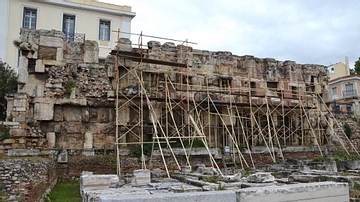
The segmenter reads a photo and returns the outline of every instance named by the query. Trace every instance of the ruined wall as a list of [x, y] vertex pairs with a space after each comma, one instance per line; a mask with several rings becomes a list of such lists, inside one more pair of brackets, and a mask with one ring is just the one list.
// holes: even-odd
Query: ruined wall
[[[292, 61], [279, 61], [269, 58], [262, 59], [251, 56], [238, 56], [228, 52], [216, 52], [197, 50], [187, 46], [152, 41], [148, 42], [148, 49], [141, 49], [141, 54], [131, 47], [131, 42], [125, 39], [120, 39], [120, 44], [115, 48], [120, 52], [119, 63], [119, 124], [121, 142], [139, 141], [139, 134], [143, 135], [145, 140], [151, 140], [153, 133], [153, 122], [158, 121], [166, 127], [171, 126], [167, 131], [173, 135], [176, 125], [185, 130], [180, 133], [186, 136], [194, 132], [193, 128], [188, 131], [190, 113], [200, 121], [212, 147], [221, 147], [231, 142], [223, 127], [238, 124], [234, 127], [238, 140], [248, 135], [240, 131], [239, 120], [248, 121], [247, 131], [256, 120], [261, 124], [265, 111], [259, 110], [254, 117], [250, 116], [250, 105], [257, 105], [260, 109], [262, 104], [278, 105], [294, 107], [302, 103], [309, 111], [310, 118], [314, 126], [308, 126], [309, 122], [298, 117], [299, 109], [286, 116], [275, 110], [270, 117], [274, 126], [287, 124], [285, 133], [289, 133], [290, 138], [283, 138], [289, 144], [302, 144], [299, 140], [300, 132], [293, 134], [289, 131], [312, 127], [316, 128], [315, 133], [320, 139], [329, 134], [324, 134], [327, 125], [319, 116], [320, 111], [326, 113], [325, 103], [320, 103], [318, 96], [326, 102], [328, 101], [328, 78], [326, 66], [307, 64], [297, 64]], [[34, 30], [22, 29], [20, 37], [19, 80], [18, 94], [8, 95], [8, 106], [7, 116], [13, 116], [11, 139], [0, 142], [0, 147], [5, 149], [16, 148], [65, 148], [76, 149], [113, 148], [115, 141], [115, 118], [116, 60], [114, 51], [107, 58], [105, 64], [98, 64], [98, 46], [95, 41], [67, 42], [63, 33], [55, 30]], [[185, 100], [190, 100], [189, 106], [195, 102], [201, 110], [197, 114], [192, 105], [189, 113], [179, 103]], [[167, 113], [167, 99], [174, 100], [174, 119]], [[261, 138], [255, 135], [259, 133], [256, 129], [252, 134], [250, 144], [255, 145]], [[212, 106], [200, 103], [211, 100], [217, 103]], [[141, 102], [140, 97], [145, 94], [150, 100]], [[231, 107], [228, 103], [238, 103], [239, 108]], [[304, 134], [310, 138], [306, 142], [314, 143], [309, 134]], [[148, 104], [153, 106], [154, 112], [149, 111]], [[150, 119], [155, 112], [157, 120]], [[143, 63], [139, 64], [140, 54], [143, 59]], [[243, 118], [236, 118], [241, 113]]]
[[0, 161], [0, 200], [2, 197], [3, 201], [35, 201], [42, 198], [44, 192], [48, 189], [53, 186], [56, 181], [55, 164], [49, 159], [45, 160], [37, 159], [36, 161], [21, 159], [4, 159]]
[[93, 143], [98, 149], [105, 146], [112, 147], [114, 142], [114, 102], [107, 99], [107, 95], [113, 93], [110, 80], [107, 76], [107, 67], [98, 64], [98, 43], [93, 41], [75, 42], [66, 42], [63, 32], [52, 30], [34, 30], [22, 29], [20, 37], [21, 42], [20, 46], [19, 83], [18, 93], [7, 96], [8, 104], [7, 116], [13, 117], [12, 123], [18, 126], [17, 128], [11, 127], [11, 140], [5, 140], [1, 146], [6, 149], [13, 148], [61, 148], [93, 148]]
[[[127, 127], [128, 123], [135, 123], [141, 121], [150, 126], [158, 121], [165, 127], [171, 126], [169, 134], [176, 135], [175, 127], [184, 128], [192, 124], [187, 117], [192, 116], [202, 128], [208, 140], [211, 147], [222, 147], [226, 145], [232, 145], [230, 131], [236, 131], [233, 139], [237, 139], [239, 144], [245, 144], [244, 139], [248, 139], [251, 145], [262, 144], [270, 139], [271, 133], [278, 134], [280, 144], [291, 145], [318, 144], [326, 144], [330, 142], [331, 131], [327, 130], [329, 123], [326, 116], [328, 112], [326, 103], [330, 101], [329, 97], [327, 68], [323, 65], [305, 64], [297, 64], [292, 61], [280, 61], [270, 58], [263, 59], [252, 56], [238, 56], [228, 52], [215, 52], [193, 49], [187, 46], [177, 45], [169, 42], [162, 44], [151, 40], [147, 45], [148, 49], [141, 49], [141, 53], [127, 53], [131, 48], [131, 42], [123, 40], [117, 47], [119, 51], [120, 95], [125, 98], [120, 100], [121, 109], [129, 116], [121, 117], [120, 124], [125, 129], [119, 132], [125, 136], [127, 141], [136, 141], [131, 138], [130, 130], [138, 134], [138, 130]], [[139, 110], [141, 103], [133, 100], [130, 105], [127, 99], [133, 96], [140, 96], [142, 90], [146, 91], [155, 113], [156, 120], [151, 120], [151, 111], [146, 108], [143, 109], [144, 115], [137, 114], [130, 108], [136, 105]], [[114, 59], [108, 61], [109, 68], [114, 68], [115, 64]], [[196, 134], [196, 132], [184, 130], [180, 134]], [[166, 114], [168, 110], [173, 110], [174, 115]], [[145, 134], [152, 133], [147, 131], [143, 130]], [[118, 53], [113, 50], [112, 55]], [[134, 74], [135, 70], [141, 73]], [[264, 133], [265, 138], [260, 137]], [[167, 106], [171, 102], [171, 107]]]

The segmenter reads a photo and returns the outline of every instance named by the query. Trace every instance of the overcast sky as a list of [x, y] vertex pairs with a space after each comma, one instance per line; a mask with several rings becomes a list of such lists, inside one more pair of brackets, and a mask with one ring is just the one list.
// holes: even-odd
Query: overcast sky
[[[270, 57], [281, 61], [292, 60], [301, 64], [310, 63], [328, 65], [340, 62], [345, 63], [345, 56], [349, 57], [351, 69], [355, 62], [360, 56], [360, 1], [355, 0], [222, 0], [111, 0], [100, 0], [100, 1], [122, 5], [132, 6], [132, 11], [136, 13], [136, 17], [132, 21], [132, 33], [144, 32], [142, 34], [183, 40], [187, 39], [198, 44], [190, 46], [196, 49], [215, 51], [229, 51], [236, 55], [251, 55], [262, 58]], [[138, 37], [133, 35], [132, 39], [133, 43], [137, 43]], [[143, 38], [144, 43], [150, 40], [158, 40], [150, 38]]]

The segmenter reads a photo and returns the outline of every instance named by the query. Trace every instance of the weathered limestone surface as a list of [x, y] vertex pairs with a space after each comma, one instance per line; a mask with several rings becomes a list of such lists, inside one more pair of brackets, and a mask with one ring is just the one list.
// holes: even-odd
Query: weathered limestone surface
[[[203, 103], [203, 112], [222, 113], [218, 118], [209, 118], [207, 114], [202, 112], [198, 114], [191, 112], [194, 119], [203, 121], [204, 133], [219, 137], [226, 136], [226, 130], [214, 132], [212, 128], [230, 126], [237, 122], [236, 108], [217, 104], [213, 106], [204, 106], [212, 100], [218, 103], [250, 103], [261, 105], [267, 102], [272, 105], [284, 104], [293, 107], [301, 103], [306, 107], [315, 107], [309, 111], [310, 124], [291, 113], [284, 118], [274, 113], [272, 121], [276, 127], [292, 127], [299, 131], [292, 131], [292, 137], [282, 139], [288, 145], [299, 145], [300, 126], [318, 128], [315, 135], [325, 139], [332, 135], [325, 118], [319, 118], [317, 109], [326, 116], [327, 108], [320, 104], [314, 93], [329, 101], [327, 67], [313, 64], [297, 64], [292, 61], [280, 61], [270, 58], [258, 58], [249, 55], [239, 56], [226, 51], [213, 52], [167, 42], [163, 44], [155, 41], [149, 41], [147, 49], [140, 50], [143, 58], [186, 65], [186, 67], [157, 64], [143, 62], [141, 68], [143, 84], [138, 82], [139, 62], [128, 58], [120, 58], [118, 62], [119, 72], [119, 90], [121, 111], [119, 109], [120, 142], [129, 142], [138, 141], [134, 134], [140, 134], [140, 127], [133, 127], [141, 120], [146, 127], [142, 131], [145, 135], [145, 141], [151, 140], [153, 133], [151, 127], [154, 121], [174, 120], [173, 125], [192, 124], [186, 111], [174, 110], [173, 118], [165, 113], [166, 107], [163, 100], [168, 97], [174, 100], [192, 100]], [[21, 29], [20, 38], [19, 79], [19, 92], [15, 95], [9, 96], [7, 116], [13, 115], [15, 121], [39, 127], [44, 134], [39, 141], [29, 144], [27, 140], [16, 141], [10, 145], [17, 148], [40, 148], [44, 147], [78, 149], [113, 148], [115, 141], [115, 123], [116, 60], [114, 55], [109, 55], [104, 64], [98, 64], [98, 45], [96, 41], [66, 42], [63, 32], [52, 30], [37, 30]], [[120, 39], [115, 49], [135, 57], [139, 53], [132, 46], [128, 39]], [[150, 112], [145, 101], [143, 107], [142, 118], [139, 112], [140, 102], [138, 98], [140, 92], [147, 95], [155, 111]], [[230, 139], [222, 142], [210, 136], [209, 147], [223, 147], [231, 144]], [[26, 136], [31, 133], [24, 126], [20, 134], [20, 128], [11, 129], [13, 136]], [[315, 144], [314, 134], [305, 132], [305, 144]], [[192, 149], [187, 151], [193, 155], [202, 155], [209, 151]], [[262, 143], [261, 137], [256, 137], [251, 144]], [[169, 127], [167, 133], [176, 134], [175, 127]], [[259, 123], [264, 122], [262, 114], [257, 114]], [[175, 155], [183, 155], [183, 150], [177, 150]], [[137, 98], [127, 102], [133, 95]], [[243, 136], [242, 131], [235, 136]], [[211, 149], [211, 153], [219, 153]], [[181, 135], [188, 132], [180, 131]], [[210, 90], [209, 96], [205, 90]], [[171, 154], [165, 150], [166, 155]], [[184, 129], [189, 127], [178, 127]]]
[[275, 181], [275, 177], [270, 174], [272, 173], [262, 172], [258, 172], [253, 174], [249, 176], [248, 176], [247, 180], [248, 182], [257, 183], [267, 183]]
[[220, 192], [199, 192], [185, 193], [181, 194], [179, 193], [159, 195], [153, 195], [147, 196], [141, 195], [127, 196], [125, 195], [121, 197], [117, 196], [100, 196], [99, 199], [100, 202], [120, 202], [124, 201], [129, 202], [166, 202], [170, 201], [175, 202], [181, 202], [185, 201], [190, 202], [202, 201], [211, 202], [229, 202], [236, 201], [236, 196], [234, 191], [222, 191]]
[[19, 149], [13, 149], [8, 151], [8, 156], [37, 156], [41, 153], [40, 152], [39, 150], [35, 150]]
[[283, 186], [276, 186], [251, 188], [241, 189], [236, 192], [237, 197], [236, 201], [247, 202], [256, 202], [260, 201], [275, 202], [307, 201], [312, 202], [344, 202], [349, 201], [349, 188], [347, 183], [321, 182], [319, 183], [297, 184]]
[[111, 188], [116, 187], [119, 182], [119, 177], [116, 175], [94, 175], [90, 172], [85, 172], [80, 178], [80, 192], [82, 196], [84, 192], [90, 190], [94, 190]]
[[271, 186], [265, 187], [247, 188], [230, 191], [217, 191], [185, 193], [181, 193], [142, 195], [137, 195], [129, 196], [125, 194], [121, 196], [108, 196], [105, 194], [99, 196], [99, 201], [104, 202], [119, 202], [123, 201], [134, 202], [140, 201], [145, 202], [160, 202], [171, 201], [175, 202], [180, 201], [196, 202], [194, 201], [220, 202], [224, 201], [229, 202], [254, 202], [263, 201], [274, 202], [291, 201], [328, 202], [344, 202], [349, 200], [348, 184], [344, 183], [321, 182], [319, 183], [296, 184], [284, 186]]
[[148, 185], [151, 181], [150, 174], [150, 170], [140, 169], [142, 170], [134, 170], [133, 175], [134, 173], [134, 178], [132, 182], [132, 185], [135, 186], [143, 186]]

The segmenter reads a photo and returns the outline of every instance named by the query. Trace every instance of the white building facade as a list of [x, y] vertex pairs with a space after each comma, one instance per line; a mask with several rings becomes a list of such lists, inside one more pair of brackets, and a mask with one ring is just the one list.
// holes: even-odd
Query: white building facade
[[18, 65], [18, 50], [13, 42], [19, 39], [20, 28], [55, 30], [60, 30], [65, 33], [67, 41], [74, 41], [79, 40], [78, 37], [88, 40], [93, 40], [98, 42], [99, 46], [99, 60], [103, 60], [116, 45], [118, 33], [113, 30], [119, 30], [122, 32], [119, 37], [130, 38], [131, 26], [131, 22], [136, 14], [131, 11], [131, 7], [127, 6], [122, 6], [99, 2], [95, 0], [0, 0], [0, 11], [4, 17], [0, 17], [0, 22], [5, 29], [0, 29], [0, 45], [7, 48], [0, 49], [0, 60], [7, 63], [16, 70]]

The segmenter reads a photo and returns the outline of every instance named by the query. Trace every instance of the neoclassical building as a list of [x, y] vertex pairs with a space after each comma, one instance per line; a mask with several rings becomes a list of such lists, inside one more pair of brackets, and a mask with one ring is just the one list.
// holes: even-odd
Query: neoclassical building
[[[2, 14], [0, 21], [3, 28], [0, 32], [0, 44], [3, 47], [0, 51], [0, 60], [7, 63], [17, 71], [19, 52], [17, 48], [13, 45], [14, 40], [19, 40], [19, 32], [20, 28], [55, 30], [60, 30], [65, 33], [67, 41], [92, 40], [97, 41], [99, 45], [99, 59], [101, 63], [115, 45], [117, 37], [117, 33], [111, 31], [120, 29], [123, 32], [131, 33], [131, 22], [135, 15], [130, 6], [122, 6], [99, 2], [96, 0], [2, 0], [0, 3], [0, 10]], [[125, 38], [130, 38], [129, 34], [124, 33], [119, 36]]]

